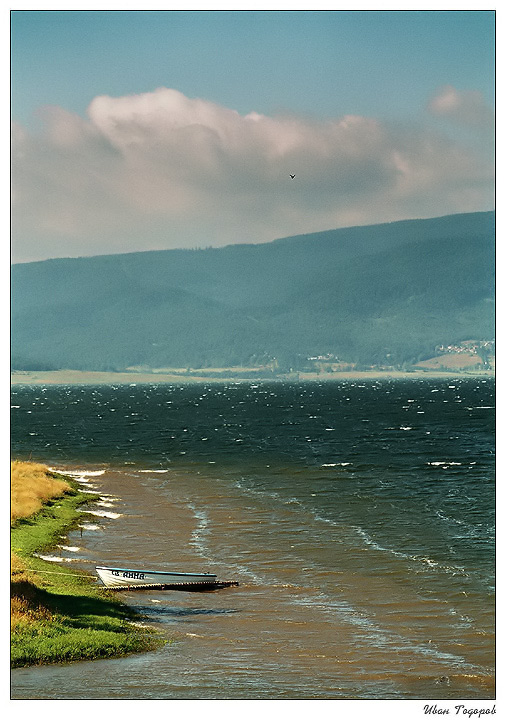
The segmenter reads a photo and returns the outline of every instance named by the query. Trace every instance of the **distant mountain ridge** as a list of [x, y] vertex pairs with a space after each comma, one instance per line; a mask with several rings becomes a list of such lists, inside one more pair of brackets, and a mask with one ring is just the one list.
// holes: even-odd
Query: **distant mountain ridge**
[[326, 354], [354, 363], [410, 364], [430, 356], [435, 347], [473, 338], [491, 339], [494, 334], [494, 280], [495, 212], [484, 212], [334, 230], [275, 240], [271, 243], [191, 250], [167, 250], [77, 258], [65, 258], [15, 265], [12, 269], [12, 364], [14, 369], [56, 369], [121, 370], [131, 366], [164, 367], [199, 367], [248, 364], [272, 361], [279, 369], [302, 368], [308, 356]]

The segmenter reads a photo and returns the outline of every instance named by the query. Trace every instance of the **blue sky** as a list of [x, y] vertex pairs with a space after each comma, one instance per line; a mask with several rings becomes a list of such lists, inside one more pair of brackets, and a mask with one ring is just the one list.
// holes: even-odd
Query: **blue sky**
[[119, 95], [149, 91], [161, 86], [174, 87], [190, 97], [202, 97], [246, 113], [252, 110], [268, 114], [286, 110], [329, 117], [352, 113], [391, 117], [411, 115], [438, 86], [447, 84], [481, 90], [488, 101], [493, 102], [494, 18], [493, 12], [413, 12], [299, 12], [295, 11], [141, 12], [88, 11], [34, 12], [14, 11], [12, 23], [13, 117], [26, 122], [39, 105], [56, 104], [83, 114], [95, 94]]
[[[492, 208], [493, 198], [491, 120], [494, 97], [494, 14], [490, 11], [449, 12], [203, 11], [182, 12], [136, 11], [14, 11], [12, 15], [11, 70], [14, 162], [13, 256], [23, 260], [54, 256], [240, 242], [262, 242], [284, 235], [342, 226]], [[278, 190], [276, 168], [297, 172], [297, 186]], [[311, 158], [325, 169], [329, 184], [319, 177]], [[170, 199], [152, 198], [162, 187]], [[138, 186], [139, 172], [146, 178], [141, 190]], [[247, 162], [247, 178], [239, 173]]]

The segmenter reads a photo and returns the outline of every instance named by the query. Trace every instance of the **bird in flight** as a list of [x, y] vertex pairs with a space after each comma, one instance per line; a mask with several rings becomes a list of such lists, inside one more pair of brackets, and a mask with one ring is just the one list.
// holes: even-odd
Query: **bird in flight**
[[295, 174], [290, 174], [291, 179], [293, 180], [296, 176]]

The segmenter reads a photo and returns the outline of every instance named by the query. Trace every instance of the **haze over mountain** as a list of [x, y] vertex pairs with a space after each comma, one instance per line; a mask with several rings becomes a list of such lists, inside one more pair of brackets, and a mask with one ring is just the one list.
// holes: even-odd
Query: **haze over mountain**
[[191, 250], [171, 250], [49, 260], [12, 266], [12, 369], [56, 369], [121, 370], [131, 366], [166, 367], [199, 367], [260, 364], [274, 360], [278, 369], [302, 369], [310, 356], [330, 354], [348, 363], [407, 365], [434, 354], [434, 347], [470, 339], [491, 339], [494, 335], [494, 212], [482, 212], [335, 230], [280, 239], [270, 243]]

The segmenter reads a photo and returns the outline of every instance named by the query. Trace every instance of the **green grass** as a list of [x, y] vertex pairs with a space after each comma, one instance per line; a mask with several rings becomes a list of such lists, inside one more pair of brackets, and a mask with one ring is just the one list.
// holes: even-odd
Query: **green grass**
[[74, 489], [63, 497], [45, 504], [42, 510], [29, 518], [17, 521], [11, 530], [11, 548], [14, 554], [11, 570], [11, 667], [117, 656], [153, 649], [166, 642], [161, 635], [148, 628], [135, 625], [141, 618], [129, 608], [118, 601], [111, 592], [95, 584], [90, 576], [73, 568], [67, 564], [63, 566], [36, 558], [33, 554], [50, 550], [83, 515], [78, 509], [93, 496], [79, 492], [74, 484]]
[[83, 493], [74, 488], [71, 493], [67, 493], [64, 497], [46, 502], [40, 512], [29, 517], [18, 520], [11, 529], [11, 549], [25, 557], [29, 557], [35, 552], [40, 552], [48, 549], [55, 544], [62, 535], [78, 524], [81, 514], [78, 508], [82, 505], [98, 497]]

